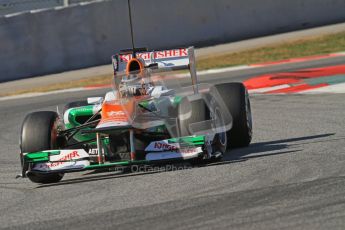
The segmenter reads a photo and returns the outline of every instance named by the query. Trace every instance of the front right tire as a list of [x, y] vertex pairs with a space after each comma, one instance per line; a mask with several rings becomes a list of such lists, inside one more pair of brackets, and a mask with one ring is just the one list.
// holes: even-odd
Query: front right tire
[[249, 145], [252, 139], [252, 118], [251, 107], [248, 93], [245, 87], [242, 83], [226, 83], [220, 84], [214, 86], [218, 91], [230, 113], [233, 119], [233, 125], [231, 129], [227, 133], [228, 143], [228, 147], [233, 148], [245, 147]]
[[[218, 106], [216, 101], [211, 99], [210, 106], [213, 108], [208, 108], [204, 100], [202, 99], [198, 99], [190, 102], [186, 99], [183, 99], [179, 105], [178, 109], [178, 113], [180, 133], [180, 137], [186, 136], [190, 136], [194, 134], [190, 128], [190, 124], [201, 122], [212, 119], [215, 123], [212, 126], [212, 132], [216, 132], [217, 127], [223, 127], [224, 123], [220, 109]], [[227, 147], [227, 137], [226, 133], [219, 132], [221, 133], [216, 133], [211, 143], [212, 155], [213, 155], [210, 159], [205, 154], [195, 159], [190, 160], [191, 165], [198, 165], [202, 164], [215, 162], [220, 160], [225, 152]], [[203, 95], [207, 97], [212, 95]], [[209, 127], [203, 127], [207, 129], [211, 127]], [[205, 151], [206, 149], [206, 142], [205, 144]]]

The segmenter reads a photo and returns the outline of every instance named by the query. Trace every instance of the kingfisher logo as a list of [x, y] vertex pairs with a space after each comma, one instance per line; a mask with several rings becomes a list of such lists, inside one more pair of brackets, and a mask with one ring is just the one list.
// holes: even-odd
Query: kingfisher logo
[[164, 151], [178, 152], [181, 147], [181, 144], [179, 143], [168, 143], [168, 141], [166, 140], [163, 140], [159, 141], [151, 142], [145, 149], [145, 151], [161, 152]]
[[165, 142], [155, 142], [153, 147], [155, 150], [172, 151], [178, 151], [179, 148], [175, 145], [172, 145]]
[[[150, 60], [151, 58], [151, 56], [155, 59], [176, 58], [174, 57], [187, 57], [188, 55], [188, 50], [184, 48], [179, 49], [167, 50], [151, 52], [137, 53], [137, 57], [146, 60]], [[120, 55], [120, 61], [123, 62], [127, 62], [132, 59], [132, 54], [126, 54], [124, 55]]]
[[80, 154], [79, 156], [78, 151], [74, 151], [70, 153], [57, 160], [57, 162], [48, 163], [47, 166], [47, 167], [52, 168], [56, 167], [63, 164], [64, 163], [66, 163], [63, 161], [68, 161], [78, 158], [76, 159], [80, 158]]
[[90, 165], [90, 163], [88, 159], [90, 156], [84, 149], [77, 149], [73, 150], [60, 150], [60, 154], [58, 155], [53, 155], [49, 156], [50, 160], [49, 162], [34, 164], [33, 169], [33, 170], [44, 171], [51, 171], [67, 169], [80, 169]]

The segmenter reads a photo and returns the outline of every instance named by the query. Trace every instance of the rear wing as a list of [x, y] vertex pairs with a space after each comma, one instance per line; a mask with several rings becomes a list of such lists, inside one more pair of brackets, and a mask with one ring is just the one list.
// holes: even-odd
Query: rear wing
[[[176, 49], [155, 51], [141, 52], [136, 52], [136, 58], [140, 59], [144, 62], [145, 68], [149, 68], [153, 67], [157, 72], [161, 72], [175, 70], [181, 70], [188, 69], [190, 72], [193, 86], [195, 86], [194, 92], [197, 93], [197, 82], [195, 60], [194, 47], [189, 47], [187, 48], [180, 48]], [[121, 73], [125, 73], [128, 62], [133, 58], [133, 53], [131, 52], [116, 54], [112, 56], [112, 62], [114, 70], [114, 74]]]

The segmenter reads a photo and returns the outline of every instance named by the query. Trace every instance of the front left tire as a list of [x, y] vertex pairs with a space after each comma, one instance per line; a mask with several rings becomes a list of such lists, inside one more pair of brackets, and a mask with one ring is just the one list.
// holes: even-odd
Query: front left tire
[[[64, 139], [58, 136], [58, 115], [56, 112], [48, 111], [32, 112], [26, 116], [22, 125], [21, 132], [20, 140], [21, 156], [21, 160], [24, 174], [29, 168], [29, 166], [24, 164], [23, 153], [44, 151], [45, 150], [57, 149], [63, 147], [64, 143]], [[28, 173], [27, 176], [32, 182], [45, 184], [59, 182], [63, 178], [64, 174], [62, 173], [40, 174], [38, 173]]]

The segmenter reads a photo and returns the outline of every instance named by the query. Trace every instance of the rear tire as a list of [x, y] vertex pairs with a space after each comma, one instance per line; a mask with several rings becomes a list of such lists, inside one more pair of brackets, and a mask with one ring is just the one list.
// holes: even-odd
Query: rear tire
[[241, 147], [245, 147], [249, 145], [251, 141], [252, 137], [252, 118], [250, 102], [248, 93], [245, 87], [242, 83], [226, 83], [213, 86], [217, 89], [225, 104], [229, 110], [233, 119], [233, 125], [231, 129], [227, 131], [228, 147], [234, 148]]
[[[21, 132], [20, 143], [21, 153], [33, 152], [55, 149], [63, 147], [64, 143], [63, 139], [57, 136], [58, 116], [57, 112], [47, 111], [42, 111], [38, 112], [34, 112], [27, 115], [23, 122]], [[59, 181], [63, 178], [64, 174], [63, 173], [43, 174], [34, 173], [30, 173], [26, 176], [33, 182], [38, 183], [54, 183]], [[23, 159], [22, 153], [21, 155], [21, 160], [24, 174], [28, 170], [28, 166], [23, 164]]]

